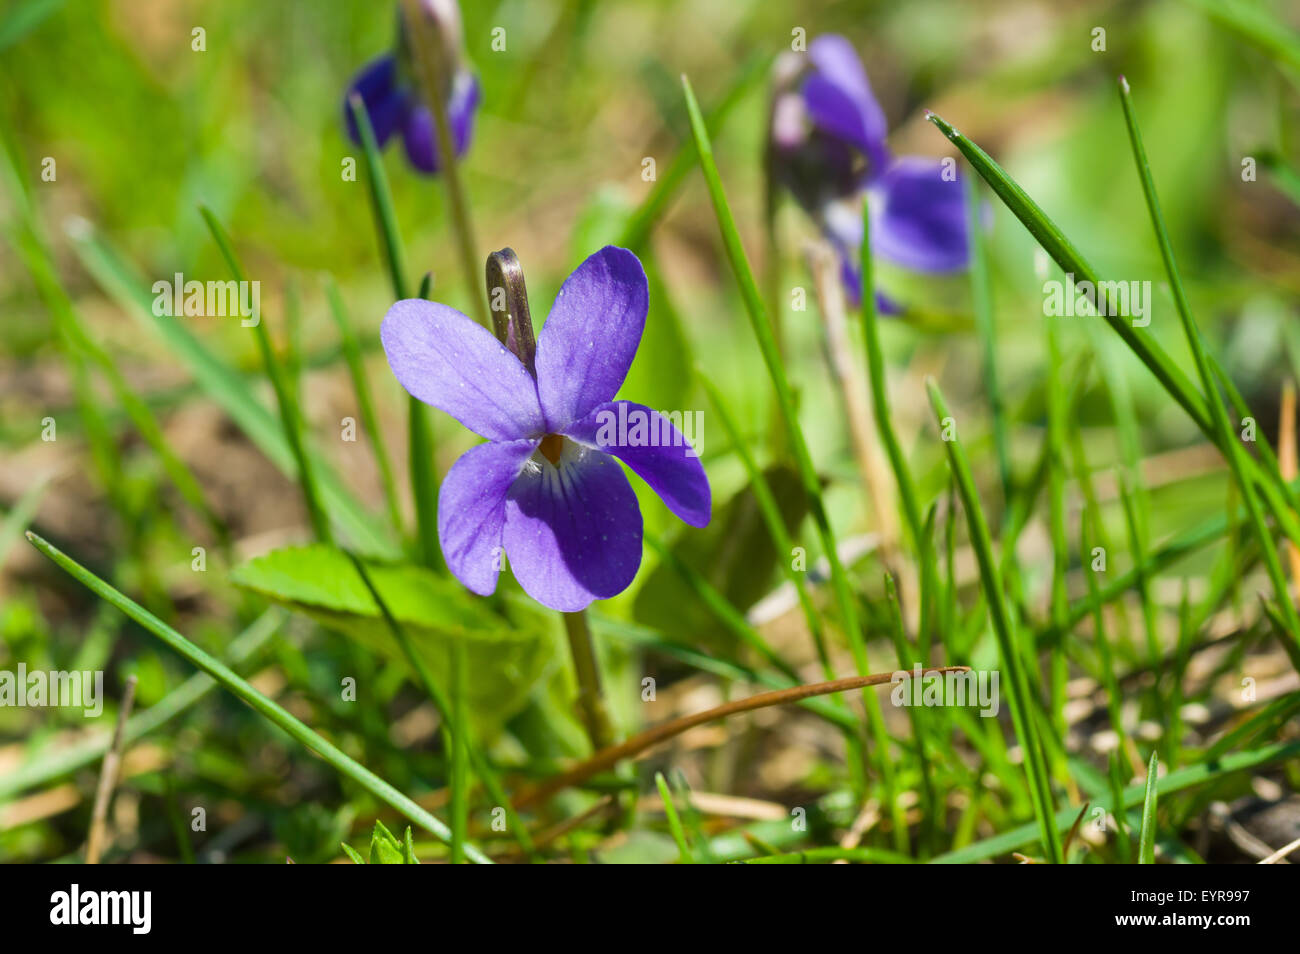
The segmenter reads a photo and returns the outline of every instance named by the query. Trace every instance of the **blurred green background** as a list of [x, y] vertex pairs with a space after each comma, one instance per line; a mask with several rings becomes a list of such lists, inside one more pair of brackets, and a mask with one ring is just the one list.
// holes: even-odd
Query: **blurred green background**
[[[1163, 205], [1198, 320], [1272, 439], [1282, 381], [1294, 375], [1300, 252], [1296, 180], [1299, 64], [1279, 61], [1196, 2], [916, 0], [894, 3], [752, 0], [485, 1], [463, 4], [466, 48], [484, 90], [473, 143], [462, 165], [482, 253], [510, 245], [524, 262], [537, 325], [567, 272], [613, 236], [654, 186], [641, 175], [649, 156], [661, 176], [689, 137], [678, 77], [687, 73], [707, 109], [749, 70], [754, 77], [714, 140], [719, 164], [750, 257], [764, 270], [762, 146], [768, 101], [761, 62], [789, 47], [793, 30], [845, 33], [858, 49], [889, 120], [895, 153], [954, 154], [922, 112], [932, 108], [992, 154], [1053, 217], [1106, 278], [1154, 282], [1153, 333], [1185, 368], [1189, 364], [1134, 171], [1114, 82], [1122, 72], [1131, 84]], [[345, 181], [341, 164], [361, 154], [342, 133], [342, 94], [354, 73], [393, 42], [393, 6], [374, 2], [9, 2], [0, 12], [0, 110], [5, 141], [53, 247], [58, 275], [93, 336], [160, 417], [169, 441], [229, 521], [242, 557], [306, 535], [299, 494], [196, 390], [188, 373], [88, 272], [66, 236], [83, 219], [145, 279], [226, 279], [225, 267], [196, 209], [206, 203], [227, 227], [251, 277], [261, 281], [263, 317], [278, 344], [294, 339], [303, 365], [304, 410], [321, 449], [376, 513], [383, 503], [367, 444], [333, 441], [341, 417], [356, 414], [321, 278], [336, 278], [369, 358], [371, 378], [405, 500], [404, 397], [377, 352], [377, 325], [392, 300], [362, 180]], [[157, 461], [105, 396], [103, 411], [115, 436], [117, 491], [96, 476], [73, 386], [53, 341], [52, 319], [22, 258], [6, 243], [0, 262], [0, 506], [8, 513], [33, 486], [46, 481], [33, 526], [132, 593], [142, 593], [185, 633], [220, 648], [258, 605], [225, 582], [223, 565], [196, 584], [188, 564], [190, 544], [212, 540], [165, 486]], [[721, 385], [756, 448], [767, 443], [771, 391], [726, 264], [700, 174], [692, 168], [643, 252], [653, 283], [647, 339], [623, 394], [657, 408], [706, 409], [695, 363]], [[298, 811], [297, 804], [339, 805], [333, 776], [298, 756], [234, 701], [212, 698], [166, 744], [185, 761], [191, 791], [208, 793], [233, 826], [249, 812], [274, 819], [272, 835], [232, 844], [263, 860], [275, 843], [310, 859], [329, 857], [363, 802]], [[139, 674], [141, 706], [155, 702], [188, 673], [19, 544], [0, 551], [0, 659]], [[272, 640], [265, 676], [397, 785], [438, 774], [435, 754], [413, 755], [392, 721], [414, 707], [401, 697], [402, 670], [362, 658], [342, 640], [299, 626], [290, 640]], [[929, 500], [947, 485], [940, 451], [915, 442], [929, 416], [920, 378], [935, 373], [962, 412], [963, 438], [981, 453], [980, 477], [992, 486], [986, 402], [966, 283], [886, 274], [923, 311], [947, 316], [938, 328], [898, 320], [885, 329], [897, 423]], [[1189, 420], [1106, 330], [1065, 318], [1061, 337], [1067, 355], [1096, 346], [1107, 375], [1126, 383], [1151, 493], [1154, 538], [1224, 505], [1227, 478]], [[1044, 427], [1042, 295], [1031, 236], [995, 201], [990, 201], [997, 349], [1017, 471], [1031, 464]], [[783, 321], [803, 419], [841, 537], [871, 530], [813, 311], [791, 312], [786, 289], [811, 285], [800, 249], [814, 230], [788, 202], [781, 212]], [[433, 298], [468, 309], [440, 181], [413, 173], [395, 141], [384, 154], [412, 274], [433, 273]], [[57, 858], [77, 847], [91, 784], [81, 779], [33, 818], [0, 815], [0, 858]], [[61, 713], [0, 710], [0, 775], [81, 720]], [[188, 329], [251, 378], [269, 402], [253, 335], [233, 320], [194, 319]], [[1089, 388], [1075, 422], [1097, 469], [1123, 459], [1108, 396]], [[355, 666], [378, 667], [374, 692], [389, 712], [358, 715], [324, 691]], [[719, 504], [743, 486], [744, 472], [707, 416], [703, 451]], [[453, 421], [434, 415], [440, 474], [474, 439]], [[603, 611], [643, 622], [656, 611], [635, 601], [655, 569], [649, 553], [637, 584]], [[162, 809], [146, 815], [138, 850], [174, 856]], [[648, 529], [672, 537], [679, 528], [652, 494], [642, 494]], [[170, 804], [162, 774], [144, 771], [130, 797]], [[721, 627], [702, 614], [689, 638], [702, 646], [732, 646]], [[0, 219], [12, 224], [24, 199], [0, 192]], [[1300, 27], [1300, 7], [1266, 4], [1277, 21]], [[759, 592], [777, 583], [774, 565], [753, 566]], [[58, 442], [39, 439], [44, 417], [58, 420]], [[56, 180], [41, 181], [44, 158], [56, 160]], [[1243, 159], [1258, 161], [1255, 181], [1243, 181]], [[491, 49], [495, 27], [505, 27], [505, 51]], [[192, 50], [193, 29], [204, 30], [205, 51]], [[622, 718], [640, 721], [629, 692]], [[1105, 511], [1122, 539], [1122, 513]]]

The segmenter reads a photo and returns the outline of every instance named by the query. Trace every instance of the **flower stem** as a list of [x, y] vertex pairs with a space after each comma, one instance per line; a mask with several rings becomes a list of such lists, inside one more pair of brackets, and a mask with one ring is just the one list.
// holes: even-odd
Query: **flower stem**
[[403, 5], [406, 24], [412, 41], [411, 48], [422, 95], [433, 116], [439, 169], [446, 186], [459, 253], [469, 295], [473, 301], [472, 316], [486, 327], [491, 327], [485, 302], [477, 293], [477, 246], [469, 211], [469, 205], [459, 175], [446, 102], [439, 85], [439, 77], [448, 77], [446, 88], [450, 88], [451, 64], [441, 63], [447, 52], [433, 27], [420, 12], [418, 0], [405, 0]]
[[609, 718], [600, 679], [600, 675], [589, 624], [585, 610], [574, 613], [562, 613], [579, 690], [577, 702], [578, 708], [594, 750], [598, 751], [608, 748], [613, 744], [614, 734]]

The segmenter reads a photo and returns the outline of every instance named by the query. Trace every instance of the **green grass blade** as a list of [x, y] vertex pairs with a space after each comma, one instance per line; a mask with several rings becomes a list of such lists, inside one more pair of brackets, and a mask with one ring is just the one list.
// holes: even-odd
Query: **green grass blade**
[[[195, 379], [203, 391], [217, 403], [275, 466], [287, 474], [294, 474], [294, 458], [281, 427], [272, 413], [255, 398], [247, 381], [174, 318], [153, 316], [151, 292], [111, 246], [95, 235], [88, 224], [82, 222], [72, 229], [73, 247], [90, 274], [112, 298], [151, 334], [158, 334]], [[323, 458], [312, 454], [323, 503], [338, 526], [366, 552], [391, 557], [400, 555], [390, 536], [380, 529], [380, 525], [358, 502]]]
[[[836, 600], [849, 647], [860, 675], [869, 674], [869, 666], [854, 593], [840, 555], [821, 492], [821, 485], [797, 416], [794, 398], [764, 304], [746, 255], [719, 175], [705, 123], [688, 79], [683, 75], [682, 82], [696, 148], [729, 263], [739, 286], [747, 314], [775, 390], [782, 419], [826, 557], [829, 562]], [[878, 697], [875, 693], [865, 692], [863, 698], [867, 721], [876, 746], [876, 762], [886, 789], [885, 799], [893, 802], [893, 764], [888, 752], [888, 739]]]
[[897, 485], [904, 515], [920, 565], [921, 602], [921, 618], [919, 640], [923, 658], [928, 657], [931, 633], [932, 607], [938, 594], [938, 568], [933, 543], [925, 529], [914, 481], [892, 422], [893, 416], [889, 399], [875, 300], [873, 264], [871, 252], [869, 204], [864, 200], [862, 219], [864, 229], [859, 261], [861, 270], [863, 335], [874, 419]]
[[400, 300], [409, 298], [403, 250], [393, 202], [381, 156], [368, 115], [358, 95], [349, 99], [348, 105], [361, 139], [365, 159], [366, 181], [384, 258], [395, 297]]
[[[1097, 295], [1097, 304], [1103, 318], [1192, 419], [1207, 438], [1225, 453], [1229, 453], [1201, 395], [1145, 328], [1133, 326], [1128, 318], [1119, 314], [1097, 273], [1059, 228], [1033, 200], [989, 155], [935, 113], [927, 117], [959, 150], [1044, 249], [1065, 272], [1073, 274], [1076, 282], [1087, 281], [1104, 290]], [[1293, 514], [1279, 511], [1278, 518], [1289, 537], [1300, 542], [1300, 523]], [[1252, 458], [1246, 458], [1245, 467], [1253, 477], [1262, 479], [1266, 476]]]
[[1118, 87], [1131, 145], [1146, 201], [1179, 316], [1205, 392], [1221, 449], [1226, 458], [1245, 505], [1248, 521], [1260, 550], [1291, 638], [1281, 640], [1294, 666], [1300, 671], [1300, 619], [1290, 598], [1286, 580], [1272, 536], [1264, 521], [1253, 483], [1246, 475], [1244, 461], [1248, 459], [1237, 438], [1220, 397], [1214, 374], [1191, 310], [1176, 262], [1134, 111], [1128, 82], [1121, 76]]
[[[64, 748], [44, 750], [39, 756], [0, 777], [0, 801], [27, 790], [41, 786], [101, 759], [111, 746], [112, 732], [106, 732]], [[203, 673], [196, 673], [152, 706], [131, 716], [124, 727], [122, 744], [129, 745], [144, 737], [194, 705], [216, 687], [217, 681]], [[278, 631], [288, 614], [277, 607], [267, 610], [230, 642], [225, 654], [225, 662], [233, 667], [248, 659]]]
[[1093, 541], [1089, 535], [1088, 528], [1090, 521], [1096, 522], [1093, 504], [1089, 503], [1086, 510], [1080, 516], [1079, 541], [1088, 591], [1092, 601], [1093, 640], [1101, 666], [1103, 684], [1106, 690], [1107, 710], [1112, 730], [1116, 733], [1118, 753], [1125, 754], [1128, 750], [1128, 743], [1122, 720], [1122, 696], [1116, 675], [1112, 651], [1105, 625], [1096, 574], [1092, 567], [1092, 555]]
[[[522, 850], [531, 858], [537, 855], [528, 831], [505, 792], [497, 773], [479, 746], [470, 738], [468, 724], [455, 707], [455, 703], [437, 683], [421, 655], [415, 652], [414, 645], [405, 628], [394, 615], [376, 586], [363, 561], [355, 554], [348, 552], [348, 556], [384, 619], [393, 637], [437, 711], [444, 726], [450, 727], [452, 736], [461, 735], [468, 758], [476, 774], [495, 803], [505, 809], [508, 827]], [[462, 733], [460, 726], [466, 727]]]
[[[408, 396], [408, 466], [416, 517], [418, 553], [422, 563], [434, 569], [442, 569], [442, 557], [437, 535], [437, 501], [432, 428], [427, 406], [412, 396]], [[349, 101], [349, 107], [362, 139], [368, 190], [377, 231], [395, 299], [404, 300], [410, 297], [399, 228], [391, 193], [376, 140], [367, 114], [358, 97], [354, 96]], [[469, 292], [476, 295], [476, 288], [471, 285]], [[427, 294], [422, 284], [421, 298]]]
[[327, 276], [325, 288], [331, 314], [339, 331], [342, 351], [348, 367], [362, 425], [366, 432], [381, 479], [390, 520], [395, 531], [401, 533], [402, 521], [396, 481], [384, 438], [377, 416], [360, 346], [336, 282]]
[[4, 564], [10, 550], [19, 537], [29, 526], [36, 513], [49, 484], [49, 477], [35, 481], [29, 488], [27, 488], [0, 522], [0, 570]]
[[979, 192], [973, 177], [963, 177], [967, 226], [970, 236], [970, 267], [972, 296], [976, 330], [981, 343], [983, 358], [982, 372], [986, 391], [988, 395], [992, 432], [1004, 499], [1009, 499], [1012, 491], [1011, 459], [1006, 424], [1005, 402], [1000, 390], [996, 356], [996, 332], [992, 295], [992, 283]]
[[[698, 367], [696, 373], [706, 392], [731, 445], [744, 467], [765, 525], [779, 554], [792, 554], [794, 546], [771, 488], [748, 445], [741, 435], [730, 410], [720, 391]], [[806, 574], [795, 569], [790, 559], [777, 560], [785, 576], [795, 589], [803, 616], [827, 679], [834, 678], [825, 639], [824, 627], [807, 586]]]
[[[1052, 551], [1052, 573], [1050, 587], [1050, 617], [1058, 625], [1063, 624], [1070, 608], [1066, 580], [1070, 558], [1066, 524], [1065, 480], [1067, 409], [1070, 400], [1061, 378], [1061, 353], [1058, 327], [1053, 318], [1046, 318], [1045, 323], [1047, 350], [1047, 436], [1049, 529]], [[1065, 714], [1068, 661], [1064, 645], [1058, 645], [1049, 656], [1050, 679], [1051, 725], [1057, 738], [1065, 739], [1068, 729]], [[1062, 753], [1055, 763], [1058, 776], [1068, 776]]]
[[20, 41], [63, 5], [64, 0], [21, 0], [9, 8], [0, 23], [0, 52]]
[[435, 471], [435, 452], [429, 406], [410, 395], [408, 401], [408, 445], [409, 471], [416, 516], [419, 561], [431, 569], [441, 571], [444, 565], [437, 530], [437, 477]]
[[[451, 833], [447, 826], [412, 800], [323, 738], [276, 703], [261, 694], [227, 666], [199, 648], [170, 626], [99, 578], [36, 534], [28, 532], [27, 537], [37, 549], [85, 587], [132, 619], [189, 662], [209, 675], [226, 689], [300, 744], [319, 755], [327, 764], [414, 823], [419, 825], [445, 844], [451, 841]], [[492, 863], [481, 851], [472, 845], [466, 845], [466, 856], [478, 863]]]
[[[949, 461], [967, 516], [969, 531], [1001, 656], [1012, 696], [1010, 703], [1016, 735], [1023, 751], [1030, 792], [1044, 848], [1050, 861], [1060, 864], [1063, 860], [1059, 831], [1052, 823], [1052, 801], [1044, 753], [1038, 738], [1035, 715], [1031, 706], [1022, 652], [1015, 635], [1015, 624], [1007, 603], [988, 528], [962, 444], [955, 435], [945, 443]], [[941, 431], [953, 423], [947, 406], [936, 384], [932, 380], [927, 382], [930, 397]]]
[[1158, 791], [1157, 754], [1153, 752], [1148, 763], [1142, 812], [1142, 822], [1139, 840], [1138, 864], [1154, 864], [1154, 845], [1156, 833], [1156, 815]]
[[770, 665], [797, 684], [800, 680], [796, 670], [785, 661], [762, 635], [728, 599], [705, 579], [701, 573], [678, 558], [676, 554], [654, 534], [646, 533], [643, 540], [659, 557], [662, 563], [672, 569], [687, 586], [726, 628], [757, 653]]
[[452, 676], [451, 703], [452, 748], [451, 755], [449, 816], [452, 837], [450, 859], [452, 864], [464, 863], [467, 838], [469, 801], [468, 714], [466, 703], [466, 684], [467, 680], [465, 650], [461, 642], [453, 640], [450, 648]]
[[[1165, 796], [1214, 781], [1232, 774], [1300, 756], [1300, 742], [1291, 741], [1277, 743], [1246, 751], [1232, 753], [1213, 760], [1170, 772], [1156, 783], [1158, 793]], [[1032, 842], [1040, 835], [1037, 822], [1020, 826], [933, 859], [932, 863], [964, 864], [985, 860], [1007, 854]], [[1146, 796], [1146, 783], [1124, 789], [1121, 804], [1116, 804], [1112, 796], [1103, 795], [1093, 798], [1093, 806], [1114, 813], [1143, 804]], [[1078, 815], [1078, 806], [1069, 806], [1057, 812], [1053, 820], [1058, 831], [1066, 831]]]
[[[10, 238], [22, 257], [53, 317], [55, 325], [70, 346], [85, 355], [102, 373], [134, 426], [159, 459], [165, 472], [180, 495], [206, 522], [223, 548], [229, 544], [229, 531], [192, 473], [173, 451], [151, 409], [131, 388], [115, 360], [93, 340], [58, 275], [49, 245], [35, 211], [29, 202], [19, 201], [16, 206], [20, 214], [20, 224], [16, 225]], [[24, 195], [24, 183], [6, 149], [0, 149], [0, 170], [16, 197]]]
[[[254, 325], [255, 335], [264, 365], [276, 396], [282, 427], [295, 461], [297, 475], [313, 529], [318, 540], [328, 542], [333, 539], [329, 521], [321, 504], [311, 459], [307, 453], [301, 414], [291, 383], [273, 349], [265, 322], [261, 315]], [[236, 282], [245, 283], [247, 279], [224, 229], [209, 208], [201, 206], [200, 211]]]
[[671, 834], [679, 849], [679, 863], [690, 864], [696, 863], [689, 845], [671, 792], [664, 776], [660, 771], [655, 774], [655, 780], [661, 799], [666, 818]]

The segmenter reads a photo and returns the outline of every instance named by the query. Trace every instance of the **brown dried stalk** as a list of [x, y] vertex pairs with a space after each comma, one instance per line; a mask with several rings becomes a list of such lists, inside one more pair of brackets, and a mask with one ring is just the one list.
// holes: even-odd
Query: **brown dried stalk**
[[122, 757], [125, 726], [132, 708], [138, 678], [132, 674], [126, 681], [111, 745], [104, 757], [94, 803], [86, 853], [86, 864], [97, 864], [103, 851], [106, 835], [106, 822], [109, 803], [115, 786]]
[[[636, 735], [619, 744], [605, 748], [570, 770], [523, 791], [513, 800], [517, 809], [536, 803], [563, 789], [580, 784], [597, 773], [611, 768], [620, 761], [638, 756], [647, 750], [692, 728], [736, 714], [773, 706], [792, 704], [813, 697], [889, 683], [894, 678], [894, 673], [881, 673], [867, 676], [850, 677], [765, 692], [672, 720]], [[920, 671], [921, 675], [970, 671], [968, 666], [926, 668]], [[915, 671], [901, 670], [909, 679]]]

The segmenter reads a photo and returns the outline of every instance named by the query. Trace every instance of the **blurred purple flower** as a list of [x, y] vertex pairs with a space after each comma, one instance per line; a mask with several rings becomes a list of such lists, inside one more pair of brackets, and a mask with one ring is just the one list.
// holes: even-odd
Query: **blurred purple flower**
[[[359, 96], [374, 131], [377, 143], [382, 149], [394, 133], [401, 132], [409, 160], [416, 169], [432, 175], [440, 171], [433, 114], [422, 101], [407, 27], [399, 10], [396, 50], [371, 62], [357, 74], [345, 95], [343, 109], [346, 127], [353, 142], [360, 145], [361, 138], [347, 101], [355, 94]], [[438, 88], [444, 91], [455, 155], [460, 158], [469, 146], [475, 116], [481, 97], [478, 81], [464, 61], [459, 13], [455, 0], [424, 0], [420, 5], [441, 48], [432, 59], [444, 69], [437, 79]]]
[[[886, 144], [887, 124], [861, 63], [848, 40], [835, 34], [814, 38], [805, 55], [787, 54], [777, 63], [770, 129], [768, 162], [771, 179], [787, 188], [838, 251], [845, 287], [855, 304], [861, 298], [861, 277], [858, 261], [862, 235], [862, 202], [869, 196], [873, 253], [904, 268], [926, 272], [948, 272], [965, 268], [969, 259], [969, 239], [961, 181], [954, 175], [946, 180], [941, 160], [913, 156], [893, 157]], [[885, 311], [898, 312], [897, 305], [877, 293], [878, 304]]]
[[[706, 526], [711, 518], [711, 492], [705, 472], [689, 443], [666, 417], [640, 404], [612, 400], [625, 378], [640, 343], [648, 307], [648, 283], [638, 258], [627, 250], [609, 246], [590, 256], [565, 281], [537, 340], [534, 374], [487, 330], [449, 306], [417, 299], [396, 302], [382, 321], [381, 338], [392, 371], [409, 394], [445, 412], [488, 441], [466, 452], [449, 471], [439, 492], [438, 531], [448, 568], [467, 588], [484, 596], [495, 591], [503, 547], [518, 582], [533, 599], [553, 609], [571, 613], [624, 590], [634, 579], [642, 556], [642, 522], [638, 501], [615, 456], [645, 480], [675, 515], [694, 527]], [[609, 425], [628, 420], [641, 421], [642, 429]]]

